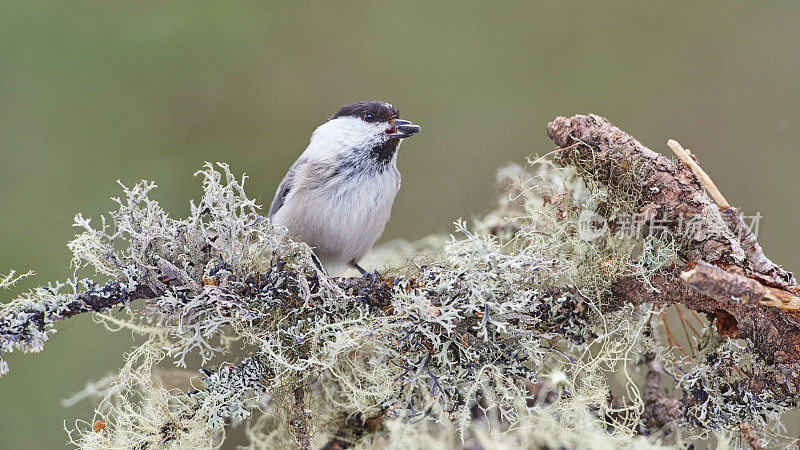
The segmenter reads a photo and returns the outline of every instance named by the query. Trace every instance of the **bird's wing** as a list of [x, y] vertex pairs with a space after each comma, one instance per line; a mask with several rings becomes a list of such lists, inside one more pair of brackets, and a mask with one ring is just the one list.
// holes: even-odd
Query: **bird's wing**
[[293, 187], [294, 179], [299, 166], [302, 164], [301, 160], [297, 160], [291, 167], [280, 184], [277, 190], [269, 211], [269, 217], [272, 218], [278, 211], [282, 207], [287, 196]]

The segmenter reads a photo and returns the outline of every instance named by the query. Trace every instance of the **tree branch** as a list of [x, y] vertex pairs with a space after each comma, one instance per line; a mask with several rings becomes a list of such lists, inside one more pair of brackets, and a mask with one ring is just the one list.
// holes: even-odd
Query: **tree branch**
[[[639, 199], [635, 207], [644, 223], [657, 215], [672, 233], [688, 242], [683, 257], [689, 263], [682, 269], [676, 265], [671, 274], [655, 276], [647, 286], [635, 277], [623, 277], [614, 284], [612, 306], [650, 302], [660, 304], [678, 303], [717, 319], [717, 328], [722, 336], [745, 338], [753, 342], [756, 352], [769, 363], [787, 366], [781, 372], [800, 370], [800, 287], [792, 274], [774, 264], [765, 256], [754, 235], [746, 225], [739, 211], [734, 208], [720, 209], [705, 193], [702, 183], [688, 165], [673, 161], [654, 152], [604, 118], [596, 115], [577, 115], [570, 118], [558, 117], [547, 126], [548, 135], [558, 147], [556, 161], [564, 165], [576, 167], [582, 175], [607, 187], [610, 198], [634, 191]], [[789, 396], [797, 395], [797, 383], [790, 377], [781, 376], [751, 380], [752, 387], [768, 386]]]

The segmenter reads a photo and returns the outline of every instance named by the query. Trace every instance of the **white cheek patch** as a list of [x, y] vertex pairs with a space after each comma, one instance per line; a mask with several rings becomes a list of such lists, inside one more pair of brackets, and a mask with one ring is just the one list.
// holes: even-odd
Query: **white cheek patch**
[[335, 128], [338, 133], [339, 140], [344, 147], [361, 149], [368, 148], [381, 144], [385, 140], [384, 133], [386, 125], [381, 123], [367, 123], [359, 118], [351, 117], [341, 117], [329, 122]]
[[385, 130], [390, 127], [385, 123], [368, 123], [359, 118], [348, 116], [343, 116], [329, 121], [318, 127], [312, 135], [310, 143], [305, 155], [315, 159], [329, 158], [381, 145], [388, 139]]

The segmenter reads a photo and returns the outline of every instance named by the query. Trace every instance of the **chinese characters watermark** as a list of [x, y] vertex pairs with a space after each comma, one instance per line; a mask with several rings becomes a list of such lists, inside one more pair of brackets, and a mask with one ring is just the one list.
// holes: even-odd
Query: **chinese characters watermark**
[[[579, 214], [577, 231], [580, 238], [587, 241], [591, 241], [607, 235], [618, 235], [638, 239], [661, 234], [665, 232], [672, 231], [678, 234], [688, 236], [696, 236], [700, 233], [708, 233], [708, 228], [704, 217], [697, 216], [670, 218], [663, 215], [659, 216], [651, 213], [636, 213], [621, 215], [609, 222], [605, 217], [591, 210], [584, 210]], [[742, 219], [756, 239], [760, 228], [760, 222], [763, 217], [759, 211], [752, 215], [741, 214]]]

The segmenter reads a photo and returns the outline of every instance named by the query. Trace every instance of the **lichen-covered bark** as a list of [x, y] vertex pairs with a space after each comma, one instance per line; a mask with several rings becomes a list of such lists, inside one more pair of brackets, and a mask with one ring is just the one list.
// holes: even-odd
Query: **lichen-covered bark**
[[[800, 287], [792, 274], [774, 264], [766, 257], [738, 211], [732, 207], [721, 211], [706, 194], [700, 181], [686, 166], [654, 152], [604, 118], [596, 115], [577, 115], [570, 118], [558, 117], [546, 127], [548, 135], [558, 147], [556, 162], [576, 167], [586, 177], [606, 186], [611, 197], [634, 191], [639, 198], [636, 211], [644, 223], [657, 216], [659, 225], [664, 226], [687, 242], [684, 256], [687, 267], [676, 266], [670, 275], [659, 275], [650, 280], [653, 289], [636, 277], [623, 277], [613, 285], [611, 307], [618, 307], [625, 303], [639, 304], [646, 302], [661, 304], [677, 303], [715, 318], [721, 336], [745, 338], [752, 342], [757, 354], [779, 371], [757, 376], [748, 381], [748, 386], [759, 389], [769, 387], [778, 398], [796, 398], [798, 391], [797, 375], [800, 371], [800, 316], [797, 309]], [[689, 272], [684, 281], [679, 276]], [[688, 221], [693, 227], [684, 226]]]
[[[228, 170], [204, 170], [204, 198], [187, 220], [172, 220], [146, 193], [153, 185], [146, 183], [128, 191], [114, 217], [114, 236], [82, 219], [78, 253], [118, 279], [106, 285], [71, 281], [68, 294], [50, 286], [0, 308], [0, 352], [41, 350], [55, 321], [86, 312], [103, 312], [138, 299], [149, 299], [136, 314], [146, 318], [155, 335], [171, 338], [170, 355], [180, 365], [188, 353], [198, 352], [204, 363], [227, 349], [214, 341], [233, 331], [255, 351], [243, 363], [205, 372], [204, 387], [192, 392], [170, 411], [129, 425], [108, 420], [104, 435], [86, 429], [81, 442], [102, 443], [115, 429], [161, 443], [179, 443], [182, 434], [197, 439], [220, 431], [227, 422], [249, 417], [268, 392], [275, 395], [269, 408], [286, 407], [279, 423], [294, 444], [309, 449], [315, 430], [333, 437], [326, 448], [343, 448], [388, 431], [401, 420], [416, 421], [437, 413], [465, 427], [498, 412], [509, 425], [532, 412], [564, 417], [584, 414], [573, 434], [587, 435], [587, 424], [597, 424], [596, 436], [646, 435], [672, 421], [719, 431], [747, 421], [761, 428], [800, 396], [800, 301], [795, 278], [768, 259], [734, 208], [721, 209], [707, 197], [693, 171], [652, 151], [598, 115], [556, 119], [547, 130], [558, 146], [557, 162], [577, 168], [538, 191], [523, 182], [509, 201], [476, 225], [474, 232], [461, 223], [456, 230], [467, 237], [453, 239], [441, 249], [443, 255], [395, 278], [329, 278], [312, 263], [311, 250], [273, 230]], [[682, 372], [651, 365], [641, 396], [614, 397], [605, 385], [603, 372], [639, 359], [662, 345], [649, 320], [651, 308], [630, 308], [645, 303], [658, 305], [678, 303], [713, 317], [720, 336], [746, 338], [751, 345], [741, 348], [709, 331], [703, 352]], [[577, 211], [595, 207], [610, 220], [621, 212], [633, 212], [643, 226], [667, 227], [665, 239], [585, 242], [576, 236]], [[155, 340], [138, 348], [144, 360], [140, 369], [127, 368], [120, 385], [150, 384], [150, 369], [165, 346]], [[630, 253], [636, 244], [667, 256], [636, 259]], [[660, 383], [662, 373], [676, 378], [679, 392], [666, 392]], [[137, 405], [119, 403], [121, 417], [139, 418]], [[550, 404], [540, 412], [530, 409], [519, 397]], [[332, 396], [323, 414], [314, 400], [321, 393]], [[549, 422], [538, 418], [516, 430], [531, 430]], [[128, 253], [114, 253], [115, 244], [128, 244]], [[539, 392], [539, 387], [552, 382], [552, 395]], [[608, 424], [623, 426], [624, 432], [609, 431]], [[737, 367], [743, 356], [753, 367]], [[677, 242], [683, 246], [678, 264], [676, 260]], [[171, 398], [148, 386], [145, 391]], [[251, 431], [266, 425], [253, 421]]]
[[702, 221], [703, 227], [692, 227], [693, 234], [687, 236], [691, 241], [688, 260], [701, 259], [714, 263], [736, 264], [744, 261], [745, 255], [726, 226], [717, 207], [705, 193], [701, 184], [689, 169], [651, 150], [604, 118], [596, 115], [578, 115], [571, 118], [558, 117], [546, 127], [548, 135], [558, 147], [556, 162], [575, 167], [588, 178], [607, 186], [610, 196], [627, 196], [633, 190], [639, 198], [637, 212], [644, 223], [656, 218], [659, 224], [677, 231], [682, 226]]

